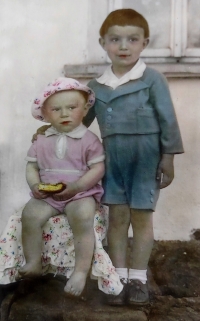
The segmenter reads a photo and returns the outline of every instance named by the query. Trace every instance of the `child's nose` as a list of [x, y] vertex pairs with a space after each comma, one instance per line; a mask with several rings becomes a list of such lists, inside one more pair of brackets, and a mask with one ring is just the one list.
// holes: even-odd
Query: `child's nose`
[[69, 111], [65, 108], [64, 107], [61, 111], [61, 117], [68, 117], [69, 115]]
[[126, 39], [122, 39], [120, 45], [120, 49], [125, 50], [127, 49], [127, 40]]

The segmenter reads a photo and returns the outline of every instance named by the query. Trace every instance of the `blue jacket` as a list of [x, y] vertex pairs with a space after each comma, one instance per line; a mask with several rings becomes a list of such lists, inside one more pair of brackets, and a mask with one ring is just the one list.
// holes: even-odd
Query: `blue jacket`
[[110, 87], [98, 83], [95, 79], [89, 82], [88, 86], [95, 92], [96, 98], [95, 104], [89, 111], [84, 120], [84, 125], [89, 126], [96, 116], [99, 125], [102, 138], [115, 134], [149, 134], [160, 133], [161, 153], [182, 153], [183, 149], [181, 137], [167, 82], [164, 76], [158, 72], [148, 67], [147, 67], [143, 75], [140, 79], [130, 81], [118, 87], [114, 90]]

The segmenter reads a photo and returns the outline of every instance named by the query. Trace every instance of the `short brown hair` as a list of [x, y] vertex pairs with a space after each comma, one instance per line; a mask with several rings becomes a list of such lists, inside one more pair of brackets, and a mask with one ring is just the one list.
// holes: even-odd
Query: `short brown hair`
[[113, 11], [107, 16], [102, 25], [99, 32], [101, 37], [104, 37], [106, 33], [107, 33], [109, 28], [115, 25], [122, 26], [136, 26], [142, 28], [144, 31], [144, 37], [147, 38], [149, 37], [149, 28], [148, 23], [144, 17], [139, 13], [136, 11], [132, 9], [120, 9]]

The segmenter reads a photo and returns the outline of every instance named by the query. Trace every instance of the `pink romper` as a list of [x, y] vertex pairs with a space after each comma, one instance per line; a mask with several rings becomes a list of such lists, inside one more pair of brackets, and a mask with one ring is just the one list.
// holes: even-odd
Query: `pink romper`
[[[38, 165], [41, 182], [54, 184], [61, 182], [66, 183], [76, 181], [86, 173], [89, 169], [90, 165], [103, 161], [105, 157], [102, 145], [99, 139], [95, 134], [88, 130], [86, 130], [81, 138], [74, 138], [66, 136], [64, 133], [56, 135], [57, 134], [50, 134], [49, 136], [39, 135], [30, 148], [27, 154], [26, 160], [30, 162], [37, 162]], [[100, 202], [103, 193], [103, 189], [100, 184], [96, 184], [94, 187], [86, 191], [76, 194], [73, 198], [63, 201], [55, 201], [52, 197], [48, 197], [43, 200], [62, 213], [67, 203], [71, 201], [90, 196], [93, 196], [97, 202]], [[61, 136], [65, 138], [66, 143], [64, 146], [64, 151], [62, 156], [58, 158], [56, 150], [58, 149], [58, 141]]]

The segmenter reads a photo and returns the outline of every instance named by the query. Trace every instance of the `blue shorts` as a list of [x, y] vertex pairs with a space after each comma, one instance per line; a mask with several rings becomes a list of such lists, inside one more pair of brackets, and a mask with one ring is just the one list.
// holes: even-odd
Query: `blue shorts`
[[159, 134], [137, 135], [130, 135], [119, 134], [106, 137], [103, 141], [106, 157], [105, 161], [106, 171], [102, 184], [104, 190], [104, 194], [101, 202], [108, 205], [111, 204], [127, 204], [134, 209], [145, 209], [154, 210], [159, 196], [159, 182], [156, 178], [156, 172], [161, 157], [160, 154], [160, 143]]

